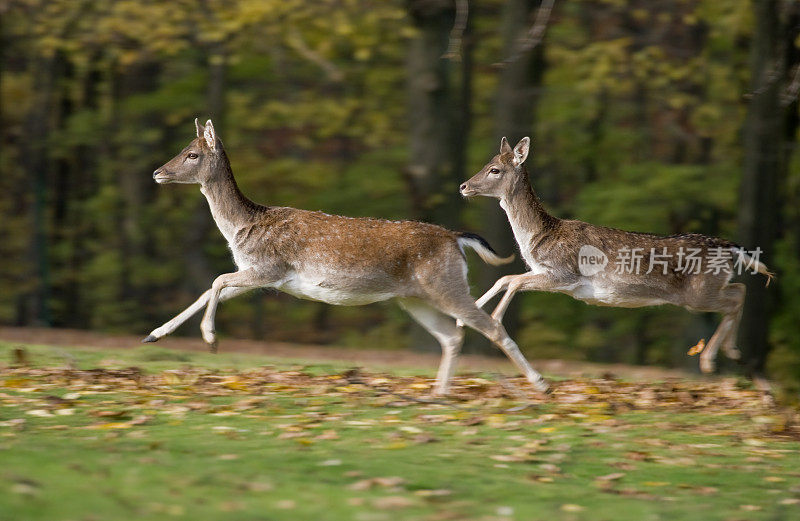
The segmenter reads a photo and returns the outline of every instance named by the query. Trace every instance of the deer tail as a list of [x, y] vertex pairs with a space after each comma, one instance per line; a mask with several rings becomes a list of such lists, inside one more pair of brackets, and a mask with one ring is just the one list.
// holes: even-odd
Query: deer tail
[[513, 254], [507, 257], [500, 257], [488, 242], [482, 237], [473, 233], [464, 232], [457, 235], [457, 241], [460, 248], [468, 247], [474, 250], [483, 261], [489, 264], [496, 266], [511, 263], [515, 257]]
[[772, 279], [776, 277], [774, 273], [769, 270], [766, 265], [748, 254], [747, 251], [742, 248], [732, 248], [734, 253], [740, 257], [745, 264], [746, 268], [752, 267], [754, 271], [767, 277], [766, 285], [768, 287], [772, 280]]

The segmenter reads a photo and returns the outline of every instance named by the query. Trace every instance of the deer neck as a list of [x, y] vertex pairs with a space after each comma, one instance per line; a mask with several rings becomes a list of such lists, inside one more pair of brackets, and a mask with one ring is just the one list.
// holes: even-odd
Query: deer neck
[[526, 174], [518, 179], [511, 191], [505, 196], [500, 199], [500, 205], [506, 213], [516, 240], [524, 257], [528, 253], [542, 235], [552, 228], [555, 218], [548, 214], [531, 187]]
[[242, 194], [234, 177], [227, 157], [223, 151], [217, 159], [217, 163], [212, 166], [214, 173], [209, 179], [201, 184], [201, 191], [207, 199], [212, 216], [220, 231], [227, 241], [231, 243], [238, 229], [248, 224], [253, 213], [253, 209], [256, 205]]

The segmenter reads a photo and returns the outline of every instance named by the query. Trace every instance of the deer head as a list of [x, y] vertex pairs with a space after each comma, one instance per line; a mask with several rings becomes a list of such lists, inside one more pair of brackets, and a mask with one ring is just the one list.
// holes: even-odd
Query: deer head
[[215, 167], [224, 154], [221, 141], [216, 136], [212, 121], [208, 120], [205, 127], [195, 118], [196, 133], [197, 137], [176, 156], [153, 172], [153, 179], [160, 184], [172, 183], [197, 184], [203, 184], [212, 179], [217, 171]]
[[530, 146], [530, 139], [525, 137], [512, 149], [504, 136], [501, 141], [500, 152], [475, 175], [460, 186], [460, 191], [463, 196], [468, 197], [480, 195], [502, 199], [509, 195], [521, 180], [527, 182], [527, 173], [523, 165], [528, 155]]

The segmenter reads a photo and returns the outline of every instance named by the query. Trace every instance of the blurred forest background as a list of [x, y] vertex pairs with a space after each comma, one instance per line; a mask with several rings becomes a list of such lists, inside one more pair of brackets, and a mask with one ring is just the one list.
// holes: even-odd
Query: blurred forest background
[[[763, 277], [747, 277], [749, 297], [740, 338], [747, 372], [767, 371], [785, 381], [800, 382], [800, 160], [795, 153], [798, 119], [800, 4], [787, 0], [234, 0], [7, 0], [0, 2], [0, 140], [0, 324], [69, 327], [145, 334], [189, 305], [219, 275], [234, 266], [196, 186], [157, 187], [150, 174], [194, 138], [194, 117], [213, 119], [244, 193], [257, 202], [359, 216], [425, 220], [484, 234], [502, 255], [515, 249], [509, 227], [495, 200], [462, 201], [457, 187], [497, 152], [500, 137], [534, 139], [528, 166], [535, 187], [552, 214], [620, 228], [666, 234], [692, 231], [732, 238], [747, 248], [759, 247], [778, 280], [765, 290]], [[695, 367], [685, 350], [714, 330], [720, 318], [674, 308], [614, 309], [589, 306], [563, 295], [521, 293], [506, 322], [528, 356]], [[393, 305], [345, 308], [298, 300], [272, 291], [261, 291], [222, 305], [217, 329], [238, 337], [390, 348], [436, 346]], [[519, 261], [503, 273], [470, 259], [474, 296], [480, 296], [500, 274], [524, 270]], [[488, 350], [477, 336], [470, 336], [468, 350]], [[178, 332], [198, 337], [195, 320]]]

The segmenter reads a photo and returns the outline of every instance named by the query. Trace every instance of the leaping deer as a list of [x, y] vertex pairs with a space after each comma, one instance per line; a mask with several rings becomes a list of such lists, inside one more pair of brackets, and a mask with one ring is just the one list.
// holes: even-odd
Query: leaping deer
[[[503, 276], [476, 303], [480, 308], [501, 291], [506, 291], [491, 316], [500, 322], [515, 292], [532, 290], [565, 293], [590, 304], [623, 307], [636, 307], [671, 304], [695, 311], [723, 313], [723, 319], [701, 354], [700, 369], [707, 373], [714, 371], [717, 351], [721, 347], [728, 357], [736, 360], [741, 356], [735, 344], [745, 297], [745, 284], [730, 282], [737, 264], [767, 276], [767, 285], [773, 276], [762, 262], [731, 241], [693, 233], [665, 237], [652, 234], [632, 232], [598, 226], [575, 220], [558, 219], [547, 212], [532, 189], [524, 163], [529, 153], [530, 141], [526, 136], [512, 149], [505, 137], [501, 141], [500, 152], [475, 175], [460, 186], [461, 195], [468, 197], [480, 195], [497, 198], [507, 215], [522, 256], [530, 271], [524, 274]], [[615, 267], [608, 263], [608, 258], [624, 260]], [[649, 268], [640, 262], [646, 254], [650, 258]], [[704, 266], [696, 259], [705, 260], [712, 267]], [[695, 348], [703, 350], [702, 341]]]
[[483, 334], [506, 354], [538, 391], [547, 391], [548, 387], [541, 375], [532, 368], [501, 324], [476, 306], [469, 292], [464, 247], [472, 248], [485, 262], [496, 265], [510, 262], [514, 257], [500, 258], [483, 238], [474, 234], [454, 232], [435, 225], [418, 222], [345, 217], [285, 207], [259, 205], [246, 198], [237, 187], [227, 156], [210, 120], [203, 126], [195, 119], [197, 137], [176, 156], [152, 174], [158, 184], [177, 183], [199, 183], [218, 228], [227, 241], [238, 271], [217, 276], [210, 288], [183, 312], [150, 333], [142, 342], [154, 342], [172, 331], [205, 306], [201, 327], [202, 338], [215, 351], [217, 343], [214, 322], [218, 303], [256, 288], [274, 288], [298, 297], [338, 305], [361, 305], [394, 298], [421, 325], [440, 342], [443, 353], [433, 392], [439, 395], [446, 394], [464, 335], [453, 319], [457, 319]]

